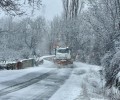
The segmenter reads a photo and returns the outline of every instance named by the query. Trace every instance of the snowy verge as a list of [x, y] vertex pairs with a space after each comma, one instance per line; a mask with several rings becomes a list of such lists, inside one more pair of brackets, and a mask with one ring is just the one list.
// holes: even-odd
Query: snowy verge
[[101, 81], [101, 77], [99, 71], [100, 69], [101, 71], [101, 67], [99, 66], [94, 65], [90, 65], [78, 62], [73, 63], [75, 64], [76, 68], [75, 67], [70, 77], [65, 83], [65, 84], [61, 86], [61, 88], [48, 100], [108, 100], [104, 98], [102, 92], [102, 85], [103, 85]]

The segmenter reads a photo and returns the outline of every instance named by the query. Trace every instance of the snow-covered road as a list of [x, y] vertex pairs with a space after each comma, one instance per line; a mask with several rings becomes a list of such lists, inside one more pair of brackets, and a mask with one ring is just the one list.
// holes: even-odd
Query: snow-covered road
[[[44, 64], [39, 66], [40, 67], [35, 67], [26, 69], [18, 70], [8, 70], [0, 71], [0, 100], [86, 100], [86, 98], [90, 98], [90, 100], [102, 100], [103, 98], [102, 94], [99, 93], [101, 92], [100, 90], [102, 84], [99, 82], [101, 82], [99, 73], [100, 67], [98, 66], [94, 66], [81, 63], [77, 62], [73, 64], [77, 67], [71, 68], [57, 68], [52, 62], [46, 61], [45, 60]], [[87, 91], [87, 93], [84, 92]]]

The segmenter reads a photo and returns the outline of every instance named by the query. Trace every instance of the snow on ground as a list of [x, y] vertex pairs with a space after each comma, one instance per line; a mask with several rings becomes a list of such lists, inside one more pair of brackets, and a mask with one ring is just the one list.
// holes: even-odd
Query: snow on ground
[[[32, 67], [24, 69], [18, 70], [1, 70], [0, 73], [0, 83], [11, 80], [13, 80], [27, 74], [33, 72], [39, 72], [46, 73], [50, 71], [51, 70], [53, 69], [49, 67], [53, 66], [53, 63], [52, 63], [48, 61], [43, 61], [46, 62], [42, 65], [40, 65], [36, 67]], [[7, 86], [0, 85], [0, 89], [2, 89], [6, 87]]]
[[[24, 69], [18, 70], [4, 70], [0, 71], [0, 83], [4, 81], [6, 81], [14, 79], [26, 74], [32, 72], [36, 72], [37, 71], [42, 72], [43, 69], [47, 67], [46, 71], [47, 70], [49, 70], [47, 71], [52, 70], [48, 68], [50, 67], [54, 64], [48, 61], [44, 61], [45, 63], [45, 64], [37, 66], [38, 67], [32, 67]], [[44, 69], [44, 71], [45, 71], [45, 70]]]
[[[65, 83], [53, 94], [49, 100], [108, 100], [104, 98], [102, 92], [102, 87], [103, 83], [100, 76], [99, 70], [101, 70], [100, 66], [90, 65], [78, 62], [76, 62], [74, 63], [76, 67], [73, 69], [72, 73], [69, 78], [70, 79], [67, 79]], [[56, 69], [54, 64], [51, 62], [44, 60], [44, 64], [37, 67], [35, 67], [19, 70], [6, 70], [0, 71], [0, 83], [8, 80], [12, 80], [20, 77], [28, 73], [35, 72], [41, 72], [45, 73], [54, 69]], [[30, 99], [32, 95], [33, 91], [35, 91], [34, 94], [35, 97], [35, 94], [41, 93], [45, 90], [40, 90], [36, 88], [35, 90], [34, 85], [32, 85], [20, 90], [13, 93], [14, 94], [14, 98], [7, 100], [18, 100], [15, 98], [19, 97], [21, 97], [24, 93], [24, 96], [22, 100], [25, 100], [25, 98], [27, 95], [31, 95], [31, 96], [27, 97]], [[61, 72], [63, 73], [59, 73], [59, 75], [61, 74], [62, 75], [67, 72], [66, 69], [63, 68]], [[5, 88], [4, 86], [0, 86], [0, 89]], [[62, 69], [57, 69], [60, 70]], [[26, 92], [29, 91], [31, 92]], [[16, 93], [16, 97], [15, 96]]]
[[[55, 86], [56, 87], [57, 82], [51, 81], [49, 80], [52, 78], [54, 79], [56, 77], [53, 77], [54, 75], [52, 75], [47, 78], [47, 79], [39, 81], [40, 82], [35, 83], [30, 86], [27, 87], [21, 90], [8, 94], [2, 97], [3, 100], [7, 100], [5, 99], [10, 100], [44, 100], [43, 98], [39, 99], [40, 97], [39, 96], [43, 97], [41, 95], [42, 93], [42, 95], [46, 94], [46, 97], [47, 98], [47, 95], [50, 95], [46, 92], [50, 92], [48, 91], [53, 92], [49, 90], [52, 88], [48, 86], [50, 85], [46, 86], [48, 84], [53, 85], [53, 88]], [[57, 73], [55, 72], [55, 76], [63, 76], [67, 73], [69, 72], [67, 68], [65, 69], [61, 69], [57, 70]], [[36, 95], [38, 97], [39, 98], [35, 99]], [[70, 68], [69, 70], [71, 70]], [[44, 99], [46, 100], [48, 99], [46, 99]]]
[[[50, 67], [53, 66], [53, 63], [45, 60], [44, 62], [46, 62], [44, 64], [39, 66], [35, 67], [28, 68], [19, 70], [4, 70], [0, 71], [0, 83], [4, 81], [6, 81], [14, 79], [24, 75], [28, 73], [33, 72], [39, 71], [42, 72], [42, 68], [43, 69], [47, 67], [46, 71], [47, 70], [49, 71], [51, 69], [47, 69]], [[50, 55], [52, 56], [45, 56], [38, 58], [40, 59], [44, 59], [49, 57], [53, 57], [55, 55]], [[11, 63], [13, 63], [12, 61]]]
[[79, 76], [77, 76], [73, 74], [71, 76], [61, 88], [49, 99], [52, 100], [74, 100], [80, 93], [80, 80]]
[[50, 58], [54, 57], [56, 55], [48, 55], [44, 56], [37, 58], [37, 60], [40, 60]]
[[82, 63], [78, 62], [76, 62], [75, 65], [77, 66], [73, 71], [71, 75], [71, 76], [61, 88], [49, 99], [52, 100], [108, 100], [104, 98], [103, 97], [103, 96], [101, 92], [101, 89], [102, 85], [99, 73], [100, 68], [101, 69], [99, 66], [95, 66]]

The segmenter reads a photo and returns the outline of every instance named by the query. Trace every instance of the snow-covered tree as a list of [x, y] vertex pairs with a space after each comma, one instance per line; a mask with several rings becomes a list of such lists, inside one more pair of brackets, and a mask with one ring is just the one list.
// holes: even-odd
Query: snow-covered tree
[[[106, 85], [107, 86], [111, 88], [113, 86], [115, 79], [116, 76], [119, 71], [119, 63], [118, 58], [116, 58], [119, 54], [117, 53], [115, 43], [119, 41], [120, 36], [119, 27], [119, 8], [119, 0], [88, 0], [89, 2], [89, 8], [90, 14], [89, 12], [90, 19], [88, 20], [87, 18], [87, 20], [90, 24], [91, 25], [93, 30], [94, 30], [95, 38], [95, 43], [94, 48], [96, 48], [94, 52], [94, 53], [98, 52], [100, 56], [99, 58], [100, 61], [102, 57], [102, 64], [104, 68], [105, 73]], [[96, 55], [95, 55], [96, 57], [98, 56]]]
[[[4, 54], [6, 55], [7, 53], [9, 49], [9, 52], [14, 52], [12, 51], [19, 52], [19, 55], [14, 56], [13, 59], [19, 58], [23, 56], [21, 55], [31, 57], [33, 55], [39, 55], [44, 54], [43, 50], [44, 51], [48, 52], [47, 51], [42, 49], [47, 46], [46, 42], [43, 40], [46, 38], [47, 32], [48, 31], [47, 28], [46, 22], [44, 18], [40, 17], [39, 17], [34, 20], [32, 20], [29, 18], [24, 19], [18, 22], [16, 22], [12, 21], [12, 17], [10, 18], [5, 18], [5, 20], [2, 19], [1, 22], [2, 26], [1, 24], [1, 30], [2, 30], [0, 34], [1, 36], [0, 38], [1, 42], [0, 40], [1, 45], [0, 46], [1, 50], [0, 51]], [[7, 59], [7, 57], [5, 57], [7, 56], [3, 57]], [[12, 56], [12, 53], [9, 54]]]
[[34, 10], [37, 6], [38, 8], [41, 4], [41, 0], [0, 0], [0, 8], [4, 11], [12, 15], [21, 15], [25, 13], [25, 11], [21, 9], [23, 5], [28, 4], [32, 6]]

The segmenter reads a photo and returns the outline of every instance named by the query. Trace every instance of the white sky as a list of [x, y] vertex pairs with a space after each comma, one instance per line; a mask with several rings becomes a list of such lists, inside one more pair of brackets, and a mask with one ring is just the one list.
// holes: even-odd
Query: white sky
[[43, 6], [42, 13], [45, 17], [46, 19], [51, 20], [56, 16], [59, 15], [61, 15], [63, 9], [62, 8], [62, 0], [43, 0]]
[[[27, 13], [29, 17], [35, 18], [36, 16], [40, 16], [40, 15], [45, 17], [46, 19], [51, 21], [55, 16], [60, 16], [62, 12], [63, 8], [62, 10], [62, 0], [42, 0], [42, 6], [40, 10], [36, 11], [35, 11], [33, 15], [31, 15], [31, 11], [29, 9], [31, 8], [27, 7], [28, 8], [24, 7], [24, 9]], [[0, 13], [0, 18], [4, 16], [5, 16], [3, 12]], [[15, 17], [15, 19], [21, 19], [21, 17]]]

